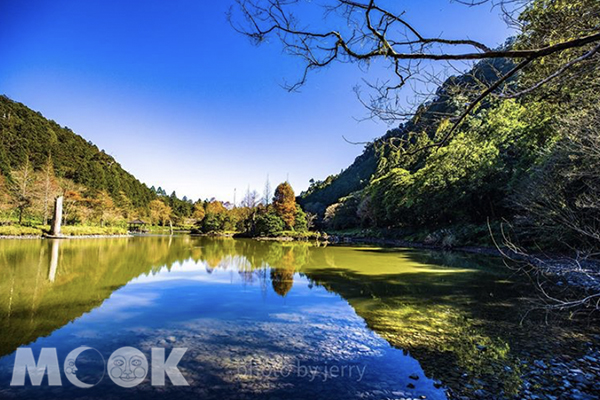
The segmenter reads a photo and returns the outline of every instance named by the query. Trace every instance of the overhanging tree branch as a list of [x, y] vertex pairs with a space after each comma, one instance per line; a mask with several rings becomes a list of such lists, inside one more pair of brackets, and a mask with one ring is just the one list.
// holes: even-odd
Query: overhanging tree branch
[[[472, 62], [485, 60], [504, 59], [512, 60], [516, 66], [483, 89], [465, 107], [453, 121], [453, 126], [443, 138], [430, 146], [441, 146], [450, 139], [467, 116], [485, 99], [499, 89], [526, 66], [537, 60], [590, 46], [595, 47], [576, 60], [567, 60], [546, 78], [526, 90], [509, 95], [515, 97], [535, 90], [564, 73], [580, 61], [596, 54], [600, 45], [600, 27], [585, 31], [580, 35], [556, 43], [537, 45], [533, 44], [529, 47], [492, 49], [487, 45], [471, 39], [432, 37], [424, 36], [406, 17], [405, 12], [393, 6], [386, 8], [379, 6], [375, 0], [324, 0], [320, 3], [323, 8], [325, 19], [319, 21], [320, 28], [311, 28], [308, 23], [302, 23], [298, 15], [303, 15], [302, 2], [298, 0], [235, 0], [238, 5], [229, 11], [229, 21], [237, 31], [259, 44], [271, 37], [279, 38], [286, 52], [303, 60], [304, 69], [299, 80], [286, 88], [291, 91], [299, 88], [306, 83], [311, 71], [327, 67], [335, 62], [368, 65], [378, 60], [388, 64], [396, 81], [383, 81], [369, 86], [376, 94], [368, 106], [372, 116], [379, 116], [388, 122], [396, 117], [406, 119], [415, 112], [394, 111], [400, 102], [395, 92], [400, 91], [410, 79], [419, 75], [419, 62]], [[492, 3], [505, 9], [505, 3], [515, 3], [517, 0], [497, 0]], [[472, 6], [487, 3], [487, 0], [462, 0]], [[306, 9], [312, 13], [316, 5], [308, 4]], [[330, 21], [332, 15], [341, 19]], [[300, 8], [300, 14], [295, 13], [296, 7]], [[325, 28], [333, 22], [334, 27]], [[528, 1], [518, 0], [523, 5]], [[241, 19], [235, 16], [241, 14]]]

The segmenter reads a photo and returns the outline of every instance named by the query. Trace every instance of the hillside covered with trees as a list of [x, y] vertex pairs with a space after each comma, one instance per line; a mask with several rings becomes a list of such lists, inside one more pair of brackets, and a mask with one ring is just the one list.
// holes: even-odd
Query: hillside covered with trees
[[203, 233], [238, 233], [249, 236], [275, 236], [287, 231], [289, 235], [308, 231], [307, 216], [296, 203], [294, 192], [288, 183], [281, 183], [272, 195], [268, 181], [262, 198], [256, 191], [248, 190], [239, 206], [213, 199], [193, 201], [184, 196], [181, 200], [175, 192], [168, 194], [160, 187], [148, 187], [122, 168], [115, 159], [71, 130], [45, 118], [39, 113], [4, 96], [0, 96], [0, 217], [0, 234], [38, 234], [49, 222], [55, 197], [64, 195], [64, 221], [70, 234], [103, 233], [126, 233], [127, 222], [133, 219], [141, 219], [153, 226], [177, 226]]
[[[481, 61], [465, 74], [453, 76], [446, 80], [429, 100], [421, 105], [413, 117], [366, 147], [364, 153], [347, 169], [339, 174], [313, 184], [298, 200], [308, 211], [317, 213], [320, 226], [328, 230], [368, 229], [370, 233], [413, 239], [444, 245], [491, 243], [489, 228], [502, 240], [501, 228], [514, 241], [522, 245], [550, 247], [554, 249], [594, 251], [600, 248], [598, 229], [600, 219], [598, 167], [600, 109], [598, 105], [600, 89], [598, 44], [591, 44], [556, 56], [533, 61], [497, 86], [493, 84], [516, 68], [517, 62], [504, 58]], [[523, 28], [521, 34], [507, 42], [506, 48], [516, 50], [567, 41], [571, 38], [595, 32], [600, 22], [600, 2], [583, 0], [574, 2], [560, 1], [533, 1], [518, 14], [518, 20]], [[482, 89], [491, 89], [482, 101], [472, 102]], [[464, 114], [462, 104], [476, 104]]]
[[0, 95], [0, 211], [4, 224], [47, 225], [50, 216], [54, 198], [60, 194], [65, 196], [65, 208], [64, 223], [72, 225], [83, 225], [122, 226], [130, 218], [145, 218], [156, 224], [164, 224], [169, 220], [183, 222], [192, 215], [193, 203], [185, 198], [179, 199], [175, 193], [168, 195], [161, 189], [149, 188], [123, 169], [114, 158], [68, 128], [63, 127], [22, 104]]

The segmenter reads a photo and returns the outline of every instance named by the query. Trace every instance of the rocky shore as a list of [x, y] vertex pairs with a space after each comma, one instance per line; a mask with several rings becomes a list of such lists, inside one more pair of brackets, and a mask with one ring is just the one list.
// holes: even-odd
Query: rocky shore
[[600, 398], [600, 348], [589, 342], [588, 353], [575, 359], [565, 355], [560, 355], [544, 360], [534, 360], [528, 367], [523, 375], [522, 391], [519, 398], [532, 400], [541, 399], [556, 400], [560, 399], [581, 400], [592, 400]]

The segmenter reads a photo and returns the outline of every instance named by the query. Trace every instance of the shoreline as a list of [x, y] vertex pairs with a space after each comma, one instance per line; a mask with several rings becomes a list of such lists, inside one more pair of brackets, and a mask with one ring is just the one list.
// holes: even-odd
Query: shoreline
[[10, 240], [21, 240], [44, 239], [53, 239], [57, 240], [70, 239], [86, 239], [109, 238], [130, 238], [135, 236], [131, 234], [118, 234], [110, 235], [104, 234], [102, 235], [66, 235], [55, 237], [56, 236], [40, 235], [22, 235], [18, 236], [14, 235], [0, 235], [0, 241], [5, 239]]
[[[507, 258], [516, 265], [523, 264], [519, 268], [528, 267], [529, 269], [552, 278], [557, 287], [568, 286], [600, 292], [600, 262], [575, 260], [563, 255], [552, 254], [548, 255], [532, 254], [528, 255], [518, 254], [508, 249], [500, 249], [482, 246], [466, 246], [448, 247], [440, 245], [423, 243], [398, 239], [389, 239], [370, 237], [353, 237], [323, 233], [316, 237], [294, 237], [290, 236], [272, 237], [238, 237], [231, 233], [210, 233], [206, 234], [184, 233], [194, 237], [244, 238], [264, 242], [315, 242], [330, 245], [350, 245], [354, 244], [388, 246], [402, 248], [423, 250], [457, 252], [494, 257]], [[114, 238], [130, 238], [138, 236], [130, 233], [127, 234], [67, 235], [56, 237], [51, 237], [47, 234], [35, 235], [0, 235], [0, 240], [17, 240], [54, 239], [58, 240]]]
[[556, 287], [569, 286], [585, 290], [600, 292], [600, 261], [592, 260], [579, 260], [557, 254], [540, 254], [534, 253], [526, 255], [517, 253], [507, 248], [502, 249], [480, 246], [465, 246], [451, 247], [408, 241], [400, 239], [384, 239], [368, 237], [357, 237], [331, 236], [337, 240], [330, 244], [359, 244], [380, 245], [405, 248], [437, 251], [460, 252], [501, 258], [515, 264], [515, 269], [527, 268], [536, 272], [553, 278]]
[[[443, 381], [449, 399], [461, 400], [468, 399], [497, 399], [501, 398], [531, 400], [543, 398], [556, 399], [566, 396], [573, 399], [592, 400], [588, 393], [594, 393], [600, 385], [600, 335], [592, 335], [581, 351], [573, 352], [561, 351], [545, 355], [537, 353], [518, 353], [518, 362], [520, 385], [517, 395], [500, 397], [488, 386], [473, 386], [470, 380], [473, 375], [467, 375], [467, 372], [461, 371], [463, 375], [455, 381]], [[348, 246], [364, 244], [370, 246], [389, 246], [393, 248], [416, 249], [427, 251], [435, 251], [458, 252], [488, 256], [501, 256], [501, 249], [471, 246], [452, 248], [402, 240], [386, 239], [367, 237], [347, 237], [335, 235], [322, 234], [316, 239], [295, 238], [288, 236], [247, 238], [260, 242], [279, 241], [288, 243], [294, 241], [305, 241], [309, 247], [311, 242], [316, 246]], [[95, 235], [65, 236], [59, 239], [128, 238], [150, 236], [172, 236], [155, 234], [121, 234]], [[213, 234], [178, 235], [181, 236], [223, 238], [233, 236], [227, 233]], [[482, 358], [486, 356], [486, 346], [474, 343]], [[43, 239], [43, 236], [22, 236], [17, 239]], [[383, 390], [384, 397], [394, 397], [393, 393]], [[512, 368], [506, 364], [498, 364], [498, 368]], [[390, 343], [389, 338], [383, 338]], [[554, 261], [558, 263], [558, 256]]]

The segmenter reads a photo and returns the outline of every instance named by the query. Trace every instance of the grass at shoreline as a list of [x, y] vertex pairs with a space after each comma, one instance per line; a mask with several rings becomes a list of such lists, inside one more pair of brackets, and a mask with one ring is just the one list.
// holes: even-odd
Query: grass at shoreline
[[43, 232], [41, 228], [37, 227], [30, 227], [10, 225], [8, 226], [0, 226], [0, 236], [41, 236]]
[[68, 236], [82, 236], [105, 235], [125, 235], [128, 233], [127, 228], [123, 227], [113, 226], [103, 226], [105, 227], [97, 226], [64, 226], [61, 230], [62, 234]]
[[[121, 235], [127, 235], [127, 227], [111, 226], [62, 226], [61, 233], [66, 236], [80, 236]], [[49, 226], [36, 226], [32, 227], [28, 226], [10, 225], [6, 226], [0, 226], [0, 236], [19, 237], [28, 237], [33, 236], [40, 237], [49, 231]]]
[[321, 233], [313, 231], [306, 231], [302, 232], [294, 231], [284, 231], [278, 236], [284, 237], [288, 237], [297, 240], [316, 240], [320, 238], [321, 237]]

